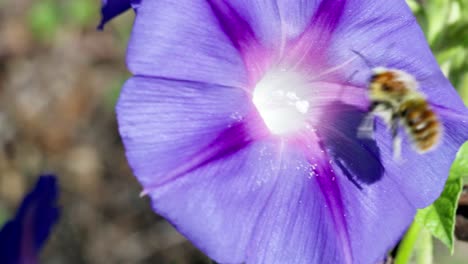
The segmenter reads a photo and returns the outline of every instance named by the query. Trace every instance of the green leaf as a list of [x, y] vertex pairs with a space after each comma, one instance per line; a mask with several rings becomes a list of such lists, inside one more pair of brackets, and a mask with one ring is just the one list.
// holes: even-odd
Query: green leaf
[[468, 142], [461, 147], [451, 168], [449, 178], [448, 178], [444, 189], [440, 197], [431, 205], [423, 209], [418, 210], [415, 221], [423, 226], [435, 237], [442, 241], [450, 250], [453, 254], [454, 235], [455, 217], [458, 200], [462, 189], [462, 177], [468, 173]]
[[455, 160], [451, 168], [449, 179], [451, 178], [454, 179], [461, 179], [468, 176], [468, 142], [467, 142], [462, 145], [462, 146], [458, 152]]
[[460, 20], [452, 24], [445, 26], [443, 31], [439, 32], [435, 37], [434, 42], [439, 44], [437, 49], [442, 50], [448, 49], [459, 46], [460, 47], [468, 47], [468, 21], [464, 21]]

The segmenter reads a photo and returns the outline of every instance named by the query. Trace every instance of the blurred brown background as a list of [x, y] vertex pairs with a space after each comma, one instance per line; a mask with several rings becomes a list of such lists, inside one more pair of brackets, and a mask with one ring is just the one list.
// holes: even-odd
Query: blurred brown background
[[165, 264], [210, 263], [166, 222], [153, 213], [148, 200], [139, 197], [140, 188], [128, 167], [117, 130], [114, 108], [121, 85], [129, 76], [124, 63], [126, 44], [134, 14], [130, 12], [106, 27], [104, 32], [95, 31], [99, 19], [99, 0], [64, 1], [56, 0], [0, 0], [0, 222], [13, 215], [23, 196], [34, 183], [39, 172], [54, 172], [58, 174], [61, 191], [60, 203], [62, 208], [62, 216], [42, 254], [43, 263], [160, 263]]

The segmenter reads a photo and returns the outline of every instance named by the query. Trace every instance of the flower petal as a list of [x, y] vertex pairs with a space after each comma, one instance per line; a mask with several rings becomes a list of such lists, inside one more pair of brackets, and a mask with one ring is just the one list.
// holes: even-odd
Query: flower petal
[[[361, 189], [337, 168], [331, 168], [328, 159], [317, 155], [315, 165], [310, 159], [317, 151], [306, 154], [273, 139], [243, 141], [244, 137], [236, 137], [236, 124], [244, 124], [244, 115], [251, 110], [245, 106], [246, 96], [242, 90], [220, 86], [209, 86], [192, 82], [175, 81], [152, 78], [134, 77], [125, 84], [117, 109], [120, 131], [126, 147], [128, 159], [135, 173], [152, 200], [155, 211], [169, 220], [176, 228], [209, 256], [222, 263], [322, 263], [322, 259], [330, 259], [338, 263], [355, 262], [370, 263], [379, 260], [401, 235], [415, 211], [391, 179], [387, 178]], [[222, 158], [211, 158], [210, 153], [220, 153], [214, 141], [235, 152], [231, 153], [222, 152]], [[384, 220], [390, 228], [377, 238], [374, 234]], [[218, 138], [232, 128], [234, 132], [218, 142]], [[193, 157], [204, 158], [206, 162], [193, 163]], [[368, 223], [370, 229], [362, 230], [362, 223]], [[229, 143], [234, 140], [241, 144]]]
[[24, 199], [14, 219], [6, 223], [4, 227], [0, 230], [0, 262], [5, 264], [24, 263], [36, 263], [38, 259], [38, 254], [49, 234], [53, 225], [58, 220], [59, 214], [59, 210], [56, 205], [58, 195], [56, 179], [53, 175], [42, 175], [39, 179], [35, 187]]

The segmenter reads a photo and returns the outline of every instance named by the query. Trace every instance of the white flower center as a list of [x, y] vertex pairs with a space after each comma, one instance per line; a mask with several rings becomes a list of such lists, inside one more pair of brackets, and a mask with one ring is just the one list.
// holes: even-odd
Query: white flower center
[[306, 93], [308, 86], [306, 79], [298, 73], [289, 71], [273, 70], [267, 73], [257, 84], [253, 92], [253, 102], [266, 125], [272, 134], [279, 135], [283, 135], [298, 131], [302, 129], [306, 126], [310, 103], [307, 99]]

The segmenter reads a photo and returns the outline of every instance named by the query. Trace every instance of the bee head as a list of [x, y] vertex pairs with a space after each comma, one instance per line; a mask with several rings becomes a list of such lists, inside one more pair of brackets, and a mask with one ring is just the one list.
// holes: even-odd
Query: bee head
[[405, 95], [407, 91], [405, 84], [399, 77], [399, 73], [392, 70], [381, 67], [374, 69], [369, 84], [369, 92], [372, 99], [382, 101], [397, 100]]

